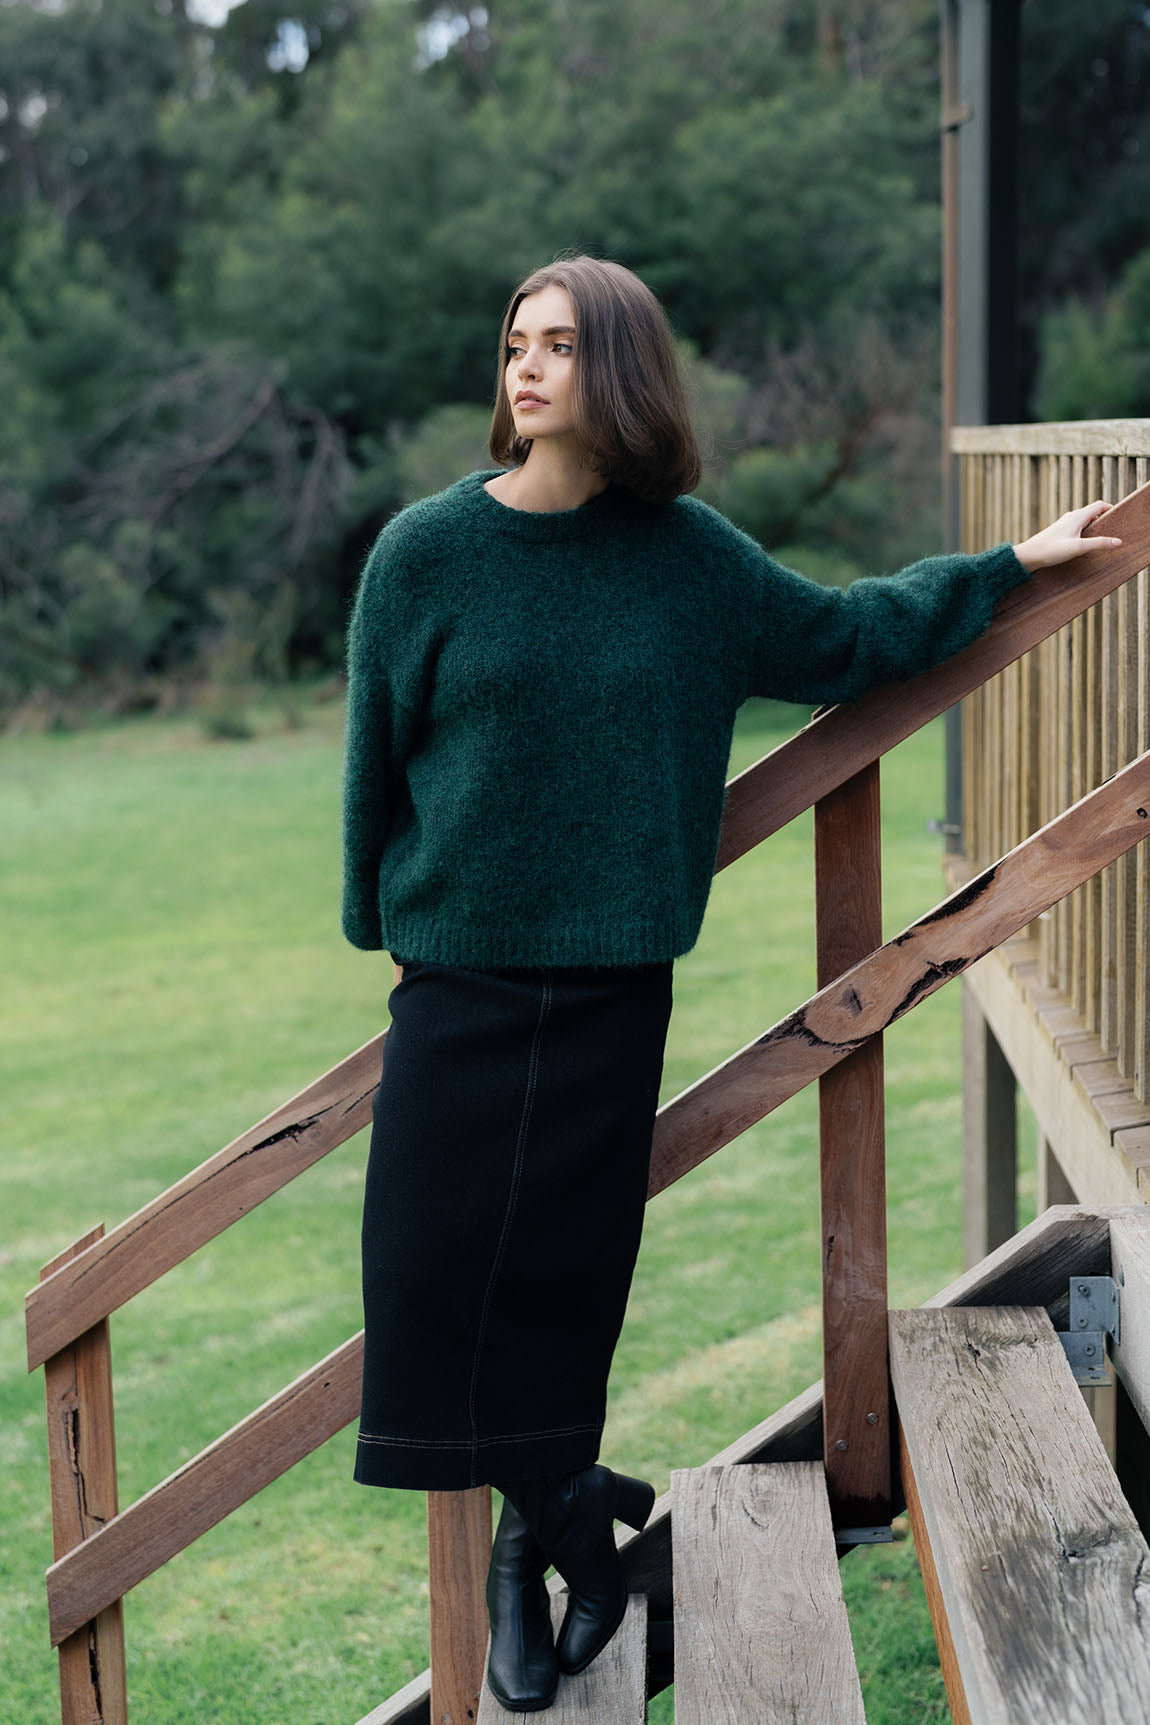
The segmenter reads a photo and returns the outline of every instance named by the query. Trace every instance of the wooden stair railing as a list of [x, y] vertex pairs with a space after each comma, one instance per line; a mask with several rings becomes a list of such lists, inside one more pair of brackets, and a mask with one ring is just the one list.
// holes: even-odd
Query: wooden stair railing
[[[860, 1508], [875, 1519], [888, 1511], [886, 1365], [882, 1187], [870, 1177], [881, 1164], [881, 1070], [866, 1053], [884, 1027], [1145, 836], [1150, 797], [1149, 754], [1076, 805], [887, 945], [852, 956], [830, 910], [820, 917], [820, 990], [811, 1000], [663, 1108], [655, 1125], [650, 1193], [660, 1190], [799, 1089], [864, 1051], [852, 1092], [879, 1101], [861, 1181], [842, 1130], [824, 1130], [824, 1200], [851, 1213], [863, 1253], [834, 1252], [826, 1284], [828, 1352], [827, 1418], [832, 1438], [827, 1472], [833, 1507], [849, 1516]], [[721, 868], [813, 803], [825, 857], [842, 858], [844, 830], [877, 828], [877, 757], [1150, 562], [1150, 486], [1143, 486], [1106, 516], [1106, 531], [1123, 537], [1123, 545], [1048, 573], [1007, 596], [987, 633], [964, 653], [909, 683], [878, 690], [850, 708], [831, 709], [730, 784], [717, 865]], [[368, 1122], [384, 1037], [377, 1037], [106, 1236], [78, 1242], [27, 1296], [28, 1367], [48, 1366], [119, 1307]], [[47, 1574], [52, 1641], [57, 1646], [79, 1633], [127, 1591], [357, 1415], [361, 1340], [354, 1337], [143, 1498], [58, 1557]], [[450, 1667], [434, 1711], [464, 1718], [479, 1692], [474, 1649], [482, 1646], [483, 1592], [474, 1585], [490, 1537], [489, 1493], [430, 1493], [433, 1611], [449, 1631], [442, 1639]], [[877, 846], [870, 845], [857, 872], [854, 914], [863, 948], [872, 940], [878, 908]], [[835, 1371], [847, 1359], [864, 1361], [864, 1392], [852, 1378], [849, 1403]], [[850, 967], [826, 984], [833, 944]], [[115, 1703], [101, 1715], [108, 1725], [127, 1716]]]
[[[1150, 711], [1144, 694], [1150, 685], [1150, 573], [1145, 571], [973, 693], [962, 705], [963, 851], [968, 866], [980, 868], [1150, 745]], [[963, 543], [974, 545], [1024, 539], [1043, 521], [1098, 496], [1113, 502], [1150, 478], [1150, 419], [957, 428], [950, 443], [959, 461]], [[1127, 858], [1062, 903], [1031, 932], [1041, 983], [1060, 989], [1140, 1102], [1150, 1101], [1150, 1022], [1146, 973], [1147, 927], [1137, 925], [1150, 888], [1150, 853]]]
[[[649, 1196], [663, 1189], [845, 1058], [1093, 873], [1150, 833], [1150, 752], [930, 912], [660, 1109], [655, 1126]], [[68, 1636], [357, 1415], [362, 1338], [355, 1337], [51, 1566], [47, 1579], [53, 1643]]]
[[729, 781], [716, 870], [721, 869], [857, 774], [861, 770], [1150, 565], [1150, 481], [1117, 502], [1097, 526], [1097, 533], [1123, 538], [1123, 544], [1043, 572], [1005, 596], [988, 630], [966, 650], [914, 679], [876, 689], [856, 703], [829, 708], [782, 745]]

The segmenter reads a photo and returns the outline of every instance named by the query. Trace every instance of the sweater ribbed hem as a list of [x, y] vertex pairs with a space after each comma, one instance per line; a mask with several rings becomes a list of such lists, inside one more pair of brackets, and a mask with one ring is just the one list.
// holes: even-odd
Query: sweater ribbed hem
[[488, 924], [476, 929], [419, 917], [390, 917], [383, 915], [381, 945], [389, 952], [424, 961], [480, 969], [570, 967], [618, 967], [662, 963], [683, 955], [696, 944], [701, 923], [621, 924], [578, 923], [574, 925], [538, 928], [522, 925], [506, 928]]

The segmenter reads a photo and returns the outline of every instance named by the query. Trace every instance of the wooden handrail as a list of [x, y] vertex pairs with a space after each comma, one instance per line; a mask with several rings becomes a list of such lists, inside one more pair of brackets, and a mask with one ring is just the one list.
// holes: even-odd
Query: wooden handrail
[[[861, 962], [661, 1109], [657, 1115], [649, 1196], [655, 1194], [901, 1017], [1106, 864], [1150, 834], [1150, 751]], [[47, 1577], [53, 1641], [60, 1641], [358, 1414], [361, 1337], [356, 1336], [50, 1568]]]
[[35, 1368], [179, 1263], [369, 1123], [379, 1076], [385, 1031], [371, 1040], [48, 1277], [26, 1295], [26, 1316], [29, 1371]]
[[773, 1027], [697, 1081], [661, 1110], [656, 1120], [648, 1196], [668, 1186], [877, 1033], [902, 1017], [913, 1005], [994, 949], [1087, 879], [1150, 834], [1150, 755], [1149, 751], [1047, 825]]
[[1005, 596], [986, 632], [965, 650], [908, 682], [885, 685], [852, 704], [831, 708], [729, 783], [715, 871], [723, 868], [818, 801], [1118, 587], [1150, 563], [1150, 486], [1148, 482], [1117, 503], [1097, 527], [1097, 533], [1124, 539], [1120, 548], [1094, 552], [1036, 576]]
[[1150, 419], [1132, 419], [956, 426], [950, 429], [951, 452], [964, 455], [993, 454], [997, 455], [1117, 457], [1150, 457]]
[[[1123, 545], [1044, 573], [1006, 596], [987, 632], [967, 650], [909, 682], [878, 688], [858, 703], [830, 709], [728, 784], [716, 870], [728, 865], [1127, 579], [1150, 562], [1150, 487], [1148, 483], [1129, 495], [1107, 515], [1105, 532], [1123, 537]], [[383, 1037], [376, 1037], [33, 1289], [26, 1296], [28, 1363], [33, 1370], [367, 1124], [378, 1079]]]

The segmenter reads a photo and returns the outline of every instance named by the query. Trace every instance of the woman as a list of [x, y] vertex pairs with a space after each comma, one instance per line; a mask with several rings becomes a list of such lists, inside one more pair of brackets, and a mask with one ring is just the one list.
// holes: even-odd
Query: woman
[[[504, 1499], [488, 1580], [491, 1688], [515, 1712], [548, 1707], [561, 1671], [583, 1670], [617, 1630], [627, 1603], [612, 1521], [645, 1524], [655, 1492], [597, 1464], [608, 1374], [639, 1245], [675, 958], [695, 944], [712, 877], [734, 714], [750, 694], [814, 703], [853, 701], [873, 685], [911, 676], [962, 648], [987, 626], [997, 600], [1036, 569], [1117, 541], [1079, 537], [1105, 504], [1073, 511], [1020, 546], [925, 560], [896, 576], [827, 590], [783, 568], [719, 514], [690, 496], [700, 469], [668, 325], [655, 297], [622, 265], [580, 256], [537, 269], [512, 295], [502, 329], [490, 453], [503, 470], [474, 474], [402, 511], [382, 530], [365, 568], [350, 631], [344, 930], [357, 947], [390, 950], [398, 967], [370, 1154], [364, 1212], [365, 1377], [356, 1476], [362, 1483], [445, 1490], [495, 1482]], [[543, 1577], [552, 1562], [569, 1585], [571, 1604], [554, 1644]]]

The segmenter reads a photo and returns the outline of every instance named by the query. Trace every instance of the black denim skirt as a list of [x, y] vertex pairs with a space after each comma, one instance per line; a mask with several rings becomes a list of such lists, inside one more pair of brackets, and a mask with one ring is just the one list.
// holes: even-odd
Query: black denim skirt
[[476, 969], [408, 960], [393, 992], [367, 1174], [362, 1236], [366, 1366], [355, 1478], [366, 1485], [455, 1489], [582, 1468], [598, 1459], [611, 1358], [620, 1332], [642, 1230], [652, 1137], [672, 995], [672, 962], [634, 968]]

